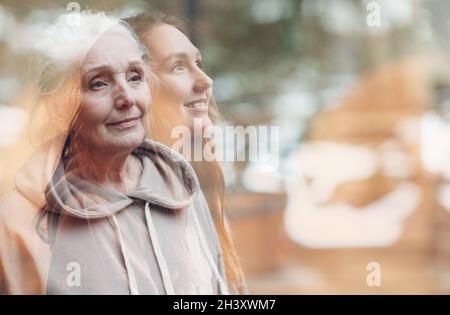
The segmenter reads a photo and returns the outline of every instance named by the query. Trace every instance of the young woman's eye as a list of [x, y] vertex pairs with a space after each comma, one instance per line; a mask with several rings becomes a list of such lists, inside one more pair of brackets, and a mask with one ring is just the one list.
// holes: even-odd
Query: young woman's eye
[[185, 69], [183, 65], [179, 63], [178, 63], [174, 65], [172, 69], [172, 71], [174, 71], [179, 72], [184, 70]]
[[196, 64], [200, 69], [204, 69], [204, 68], [203, 64], [201, 60], [197, 60], [196, 63]]

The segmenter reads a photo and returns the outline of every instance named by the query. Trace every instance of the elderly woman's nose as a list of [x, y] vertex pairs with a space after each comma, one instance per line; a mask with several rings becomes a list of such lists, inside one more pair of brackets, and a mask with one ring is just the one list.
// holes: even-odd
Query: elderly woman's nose
[[115, 106], [119, 109], [125, 107], [129, 107], [133, 105], [134, 101], [132, 89], [129, 84], [128, 82], [119, 82], [115, 85], [117, 86], [117, 91], [115, 99]]
[[210, 88], [213, 86], [213, 80], [204, 72], [200, 70], [197, 73], [197, 74], [194, 86], [194, 90], [197, 92], [201, 92]]

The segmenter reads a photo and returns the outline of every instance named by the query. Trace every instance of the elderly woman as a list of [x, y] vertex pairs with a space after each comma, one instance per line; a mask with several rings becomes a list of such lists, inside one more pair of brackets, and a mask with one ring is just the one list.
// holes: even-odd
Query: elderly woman
[[15, 179], [16, 189], [4, 198], [0, 204], [0, 292], [8, 294], [228, 294], [220, 244], [207, 204], [201, 192], [195, 172], [179, 154], [163, 145], [146, 139], [149, 127], [148, 113], [151, 101], [148, 85], [152, 77], [147, 67], [145, 50], [127, 24], [99, 14], [83, 13], [60, 17], [40, 42], [40, 48], [45, 54], [40, 73], [38, 102], [43, 105], [48, 115], [44, 130], [51, 136], [35, 153], [18, 173]]

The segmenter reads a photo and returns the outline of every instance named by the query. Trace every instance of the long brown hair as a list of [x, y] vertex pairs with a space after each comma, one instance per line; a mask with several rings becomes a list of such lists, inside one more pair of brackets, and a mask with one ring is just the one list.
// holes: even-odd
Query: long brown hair
[[[223, 253], [226, 273], [231, 292], [235, 294], [247, 294], [248, 290], [246, 286], [242, 269], [230, 231], [224, 208], [224, 200], [225, 186], [223, 174], [219, 164], [216, 160], [211, 161], [190, 161], [199, 179], [201, 187], [206, 199], [217, 230]], [[159, 11], [150, 13], [144, 13], [124, 19], [134, 30], [143, 44], [146, 45], [146, 38], [155, 26], [165, 24], [173, 26], [185, 34], [187, 34], [186, 25], [180, 18]], [[172, 126], [167, 120], [151, 115], [151, 120], [152, 138], [166, 144], [170, 144], [169, 136]], [[216, 103], [212, 97], [208, 112], [209, 117], [213, 122], [217, 122], [220, 117]], [[149, 54], [151, 55], [151, 47], [148, 47]]]

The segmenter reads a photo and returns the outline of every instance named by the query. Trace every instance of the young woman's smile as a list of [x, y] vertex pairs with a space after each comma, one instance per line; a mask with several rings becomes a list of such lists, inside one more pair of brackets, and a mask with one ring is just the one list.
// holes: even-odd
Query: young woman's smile
[[159, 88], [155, 93], [155, 106], [154, 110], [158, 110], [173, 113], [171, 116], [181, 116], [182, 121], [179, 122], [193, 129], [194, 124], [194, 120], [201, 122], [202, 129], [212, 124], [208, 115], [209, 103], [211, 98], [213, 81], [202, 69], [201, 56], [199, 51], [183, 33], [173, 26], [165, 24], [161, 24], [153, 28], [146, 38], [147, 45], [151, 48], [151, 55], [155, 66], [154, 71], [160, 82]]

